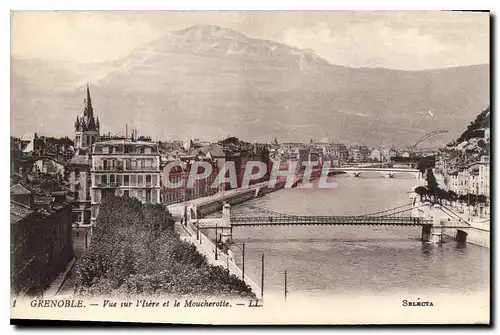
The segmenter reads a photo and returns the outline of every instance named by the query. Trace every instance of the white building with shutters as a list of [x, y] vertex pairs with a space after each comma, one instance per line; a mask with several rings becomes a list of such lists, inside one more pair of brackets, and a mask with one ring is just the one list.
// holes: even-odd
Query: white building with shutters
[[149, 140], [121, 139], [112, 138], [99, 141], [92, 146], [91, 165], [91, 202], [92, 206], [91, 217], [92, 223], [95, 223], [98, 214], [99, 206], [104, 198], [109, 194], [117, 196], [126, 196], [138, 198], [142, 203], [149, 203], [153, 204], [160, 203], [161, 177], [161, 159], [158, 144]]

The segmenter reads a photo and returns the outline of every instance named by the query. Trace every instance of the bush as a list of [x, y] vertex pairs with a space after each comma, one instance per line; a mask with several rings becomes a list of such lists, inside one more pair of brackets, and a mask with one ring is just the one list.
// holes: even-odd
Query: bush
[[174, 231], [174, 221], [166, 209], [161, 205], [143, 205], [136, 199], [125, 197], [108, 197], [102, 204], [92, 240], [88, 250], [76, 265], [75, 278], [77, 294], [94, 296], [131, 295], [208, 296], [253, 298], [254, 295], [246, 284], [223, 268], [210, 265], [202, 255], [198, 253], [194, 245], [181, 241]]

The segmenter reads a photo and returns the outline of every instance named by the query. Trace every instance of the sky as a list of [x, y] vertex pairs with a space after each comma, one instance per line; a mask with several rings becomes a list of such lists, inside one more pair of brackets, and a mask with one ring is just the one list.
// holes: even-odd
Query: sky
[[304, 49], [311, 49], [332, 64], [354, 67], [381, 67], [406, 70], [419, 70], [489, 63], [489, 13], [467, 12], [432, 12], [412, 11], [398, 12], [324, 11], [252, 12], [216, 11], [209, 12], [167, 11], [92, 12], [76, 11], [13, 12], [11, 16], [11, 54], [15, 57], [59, 61], [82, 62], [96, 62], [117, 60], [127, 56], [131, 51], [155, 40], [172, 31], [178, 30], [197, 24], [212, 24], [234, 29], [253, 38], [269, 39]]

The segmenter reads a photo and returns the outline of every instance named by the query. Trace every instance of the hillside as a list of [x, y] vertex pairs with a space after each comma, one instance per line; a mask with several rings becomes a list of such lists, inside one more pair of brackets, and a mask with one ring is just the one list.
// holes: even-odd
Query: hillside
[[463, 128], [474, 116], [475, 111], [484, 109], [489, 103], [489, 65], [482, 65], [423, 71], [403, 71], [386, 69], [350, 68], [332, 65], [310, 50], [303, 50], [272, 41], [253, 39], [232, 30], [213, 26], [194, 26], [167, 35], [152, 43], [136, 50], [122, 60], [105, 64], [62, 66], [56, 72], [57, 64], [52, 63], [46, 66], [40, 61], [12, 60], [12, 133], [18, 135], [30, 130], [57, 135], [70, 135], [76, 114], [81, 113], [84, 94], [83, 82], [89, 81], [95, 110], [105, 131], [123, 132], [126, 122], [157, 139], [170, 139], [196, 137], [215, 140], [233, 135], [245, 140], [271, 141], [275, 136], [281, 141], [307, 141], [311, 138], [347, 139], [352, 142], [374, 145], [407, 145], [415, 142], [427, 132], [439, 129], [449, 129], [449, 136], [437, 138], [442, 144], [458, 137]]
[[484, 129], [489, 129], [491, 120], [490, 106], [489, 106], [484, 110], [476, 117], [474, 121], [471, 121], [467, 128], [460, 136], [455, 143], [461, 143], [469, 140], [473, 138], [480, 138], [484, 137]]

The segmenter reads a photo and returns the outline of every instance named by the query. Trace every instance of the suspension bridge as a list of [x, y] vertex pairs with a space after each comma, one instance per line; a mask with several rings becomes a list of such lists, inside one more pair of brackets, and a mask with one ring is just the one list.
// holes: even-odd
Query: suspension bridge
[[[422, 227], [422, 241], [441, 241], [442, 229], [466, 229], [471, 227], [465, 222], [457, 222], [449, 224], [438, 214], [442, 212], [426, 204], [415, 206], [410, 203], [404, 205], [376, 212], [359, 215], [325, 216], [311, 215], [297, 215], [281, 213], [267, 209], [247, 205], [237, 206], [231, 210], [231, 206], [227, 204], [223, 205], [222, 218], [198, 218], [191, 216], [191, 220], [195, 222], [198, 229], [214, 229], [219, 230], [223, 239], [232, 239], [232, 228], [259, 227], [298, 226], [383, 226], [406, 227]], [[196, 215], [196, 211], [191, 211], [191, 215]]]
[[250, 206], [245, 206], [254, 210], [251, 213], [238, 211], [238, 207], [230, 212], [230, 222], [232, 227], [251, 226], [262, 226], [317, 225], [369, 225], [402, 226], [421, 226], [427, 224], [432, 224], [432, 220], [420, 217], [416, 211], [417, 207], [412, 207], [412, 203], [377, 212], [360, 215], [328, 216], [319, 216], [315, 215], [309, 216], [284, 214], [266, 209]]

